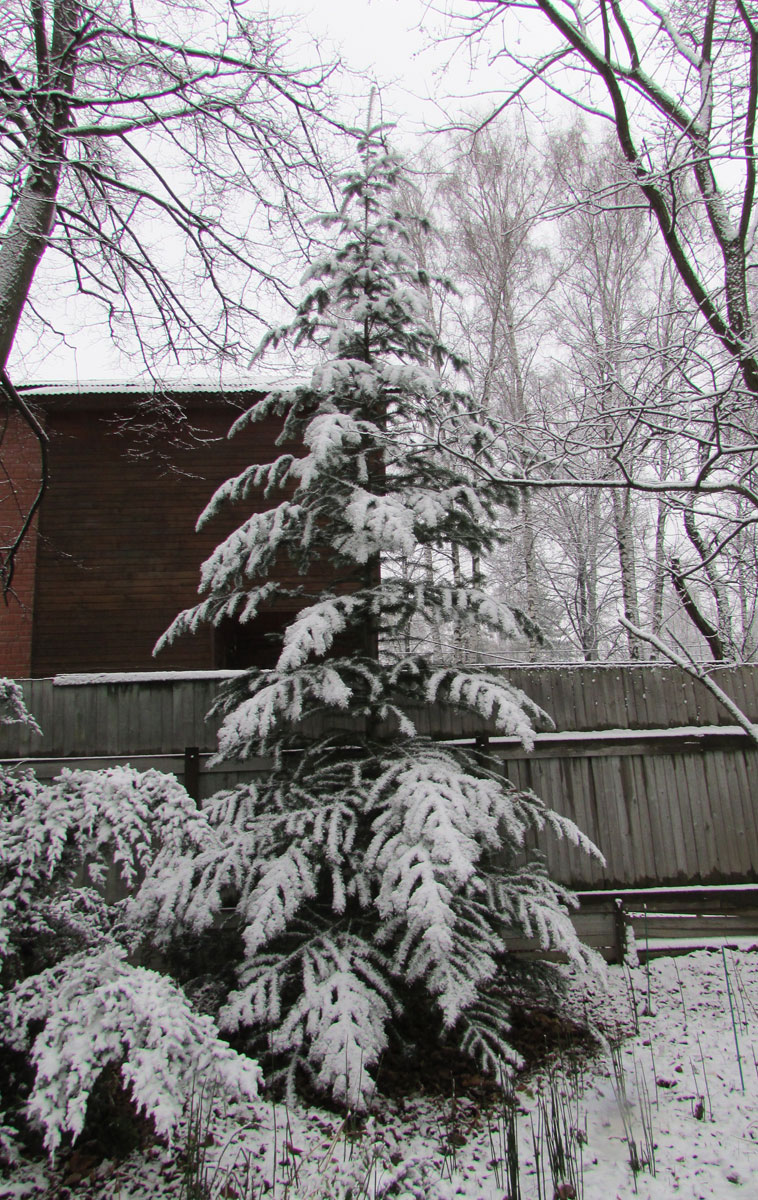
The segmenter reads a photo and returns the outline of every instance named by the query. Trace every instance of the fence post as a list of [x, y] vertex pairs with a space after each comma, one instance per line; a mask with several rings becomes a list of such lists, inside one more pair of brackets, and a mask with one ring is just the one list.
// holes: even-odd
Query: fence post
[[184, 786], [188, 794], [197, 802], [200, 798], [200, 752], [197, 746], [184, 748]]
[[624, 906], [624, 900], [620, 897], [616, 897], [614, 901], [614, 929], [615, 961], [620, 964], [624, 963], [626, 956], [626, 916]]

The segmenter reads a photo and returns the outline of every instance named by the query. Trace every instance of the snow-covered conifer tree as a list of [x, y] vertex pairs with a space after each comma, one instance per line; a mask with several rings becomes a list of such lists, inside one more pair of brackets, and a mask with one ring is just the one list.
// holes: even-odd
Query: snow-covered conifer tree
[[411, 716], [420, 705], [443, 704], [477, 712], [529, 746], [538, 709], [497, 674], [377, 651], [382, 644], [403, 645], [402, 633], [417, 612], [435, 625], [450, 620], [507, 635], [520, 632], [519, 617], [476, 586], [456, 587], [451, 580], [411, 582], [382, 570], [382, 560], [427, 548], [440, 558], [453, 547], [478, 559], [497, 539], [499, 505], [513, 501], [501, 484], [471, 483], [464, 471], [417, 435], [443, 415], [475, 449], [482, 429], [468, 423], [469, 397], [451, 381], [460, 365], [439, 341], [428, 319], [425, 274], [409, 259], [409, 226], [395, 199], [402, 166], [373, 128], [362, 143], [360, 165], [344, 179], [342, 207], [327, 220], [334, 247], [307, 270], [306, 293], [290, 325], [272, 331], [262, 349], [284, 342], [317, 350], [318, 362], [304, 382], [273, 389], [237, 421], [235, 429], [275, 414], [283, 420], [282, 442], [303, 447], [229, 480], [213, 497], [200, 521], [260, 488], [272, 502], [268, 511], [253, 514], [217, 548], [202, 568], [201, 603], [179, 616], [165, 638], [229, 617], [245, 622], [287, 590], [268, 575], [285, 554], [304, 572], [317, 561], [330, 563], [331, 589], [302, 597], [302, 609], [287, 628], [274, 670], [249, 670], [221, 696], [220, 758], [271, 757], [272, 768], [260, 781], [214, 797], [207, 809], [218, 843], [150, 872], [137, 900], [141, 913], [169, 938], [177, 920], [202, 929], [232, 890], [245, 939], [237, 986], [221, 1011], [222, 1028], [254, 1030], [295, 1066], [302, 1063], [318, 1086], [351, 1105], [364, 1104], [393, 1019], [411, 992], [425, 994], [442, 1027], [487, 1066], [513, 1058], [502, 978], [508, 967], [503, 928], [537, 935], [542, 946], [587, 961], [566, 913], [567, 896], [523, 850], [526, 831], [547, 826], [594, 852], [574, 825], [552, 812], [532, 793], [514, 790], [491, 757], [420, 737]]

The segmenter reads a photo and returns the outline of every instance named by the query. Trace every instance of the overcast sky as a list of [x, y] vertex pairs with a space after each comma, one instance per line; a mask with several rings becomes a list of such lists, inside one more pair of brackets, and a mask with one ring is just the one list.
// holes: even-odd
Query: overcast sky
[[[301, 0], [269, 0], [271, 13], [297, 13], [305, 29], [318, 38], [324, 38], [325, 57], [329, 57], [330, 43], [342, 56], [343, 62], [366, 81], [373, 76], [382, 84], [382, 98], [387, 119], [398, 122], [399, 130], [404, 137], [444, 121], [444, 108], [451, 93], [466, 93], [469, 87], [469, 71], [465, 51], [455, 52], [454, 44], [437, 39], [449, 26], [449, 22], [423, 0]], [[363, 89], [360, 80], [355, 79], [356, 93]]]
[[[366, 114], [366, 100], [372, 80], [381, 84], [381, 118], [397, 127], [393, 142], [412, 158], [414, 149], [440, 129], [472, 113], [487, 113], [500, 88], [506, 86], [504, 62], [488, 63], [486, 47], [472, 69], [469, 47], [455, 36], [460, 29], [441, 13], [445, 0], [436, 9], [422, 0], [267, 0], [271, 16], [290, 15], [297, 18], [298, 26], [289, 39], [292, 63], [314, 62], [314, 38], [325, 62], [339, 54], [347, 71], [340, 83], [345, 100], [343, 119], [362, 124]], [[121, 377], [125, 363], [115, 354], [99, 311], [89, 311], [79, 296], [58, 302], [56, 319], [66, 341], [47, 338], [44, 347], [37, 339], [33, 320], [16, 342], [20, 357], [16, 367], [20, 378], [75, 380]], [[250, 0], [249, 13], [260, 10], [261, 0]]]

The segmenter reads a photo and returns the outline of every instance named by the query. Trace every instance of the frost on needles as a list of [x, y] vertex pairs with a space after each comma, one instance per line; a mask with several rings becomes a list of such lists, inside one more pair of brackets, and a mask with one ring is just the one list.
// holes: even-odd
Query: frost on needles
[[[271, 506], [245, 520], [203, 564], [200, 603], [177, 618], [164, 640], [232, 616], [244, 622], [292, 593], [269, 576], [287, 556], [303, 574], [317, 563], [328, 565], [330, 589], [301, 597], [273, 671], [249, 670], [221, 696], [220, 760], [268, 756], [272, 767], [254, 782], [214, 797], [204, 810], [215, 840], [154, 866], [135, 901], [141, 919], [167, 942], [181, 929], [208, 929], [224, 905], [234, 904], [244, 946], [235, 984], [219, 1012], [222, 1029], [249, 1032], [252, 1044], [272, 1047], [294, 1076], [302, 1068], [319, 1087], [350, 1106], [365, 1105], [394, 1021], [413, 995], [485, 1068], [517, 1058], [508, 1041], [510, 963], [502, 941], [505, 928], [537, 938], [540, 946], [585, 965], [592, 958], [577, 940], [567, 913], [568, 895], [548, 878], [540, 858], [526, 853], [527, 833], [549, 827], [590, 853], [598, 853], [574, 825], [504, 779], [500, 764], [484, 754], [430, 741], [415, 728], [413, 712], [432, 703], [477, 713], [529, 747], [539, 709], [495, 672], [433, 661], [425, 651], [403, 652], [412, 629], [450, 623], [507, 637], [522, 631], [523, 619], [476, 582], [464, 587], [446, 575], [453, 550], [478, 562], [496, 541], [501, 507], [515, 502], [508, 488], [467, 471], [465, 456], [485, 456], [488, 431], [455, 381], [460, 364], [442, 345], [429, 319], [429, 279], [412, 258], [412, 227], [397, 198], [402, 168], [376, 128], [363, 139], [358, 167], [344, 178], [341, 210], [325, 219], [331, 246], [304, 276], [305, 294], [290, 325], [270, 331], [259, 353], [282, 343], [306, 350], [316, 365], [303, 383], [274, 388], [237, 421], [236, 428], [274, 415], [284, 423], [280, 445], [302, 447], [246, 470], [217, 490], [200, 521], [261, 489]], [[435, 563], [435, 577], [408, 578], [390, 564], [422, 554]], [[446, 455], [428, 437], [442, 418], [455, 433], [460, 455]]]
[[[175, 776], [118, 766], [103, 771], [67, 770], [49, 784], [39, 781], [29, 772], [0, 770], [0, 1065], [0, 1162], [19, 1157], [19, 1134], [37, 1130], [51, 1155], [83, 1133], [91, 1094], [104, 1071], [112, 1071], [136, 1109], [142, 1110], [160, 1136], [171, 1139], [198, 1078], [219, 1092], [255, 1097], [260, 1075], [256, 1061], [233, 1050], [220, 1036], [217, 1023], [209, 1014], [194, 1011], [185, 991], [168, 975], [133, 963], [144, 934], [137, 904], [105, 902], [103, 889], [106, 872], [119, 878], [126, 889], [137, 888], [140, 875], [208, 848], [216, 834]], [[0, 680], [0, 692], [11, 693], [17, 720], [23, 720], [22, 697]]]

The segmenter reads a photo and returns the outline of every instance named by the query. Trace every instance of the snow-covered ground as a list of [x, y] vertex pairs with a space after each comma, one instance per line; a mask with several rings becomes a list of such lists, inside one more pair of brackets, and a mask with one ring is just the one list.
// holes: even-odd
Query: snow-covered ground
[[[610, 1043], [627, 1034], [614, 1056], [610, 1047], [590, 1061], [559, 1057], [549, 1069], [516, 1080], [515, 1106], [467, 1093], [382, 1099], [373, 1116], [354, 1133], [334, 1114], [319, 1109], [265, 1105], [217, 1108], [202, 1136], [212, 1196], [230, 1200], [371, 1197], [436, 1200], [515, 1200], [517, 1193], [508, 1179], [508, 1127], [515, 1125], [518, 1141], [521, 1200], [607, 1200], [684, 1198], [758, 1197], [758, 951], [716, 949], [652, 961], [649, 968], [609, 968], [609, 992], [577, 990], [576, 1003], [604, 1027]], [[54, 1200], [161, 1200], [183, 1194], [176, 1153], [158, 1147], [140, 1158], [95, 1166], [81, 1155], [57, 1173], [39, 1165], [23, 1165], [0, 1188], [1, 1199], [44, 1196]], [[574, 1183], [566, 1166], [556, 1184], [549, 1167], [549, 1135], [560, 1125], [573, 1159]], [[634, 1174], [630, 1165], [630, 1138], [640, 1159], [655, 1158]], [[542, 1170], [535, 1165], [535, 1146], [541, 1154]]]

